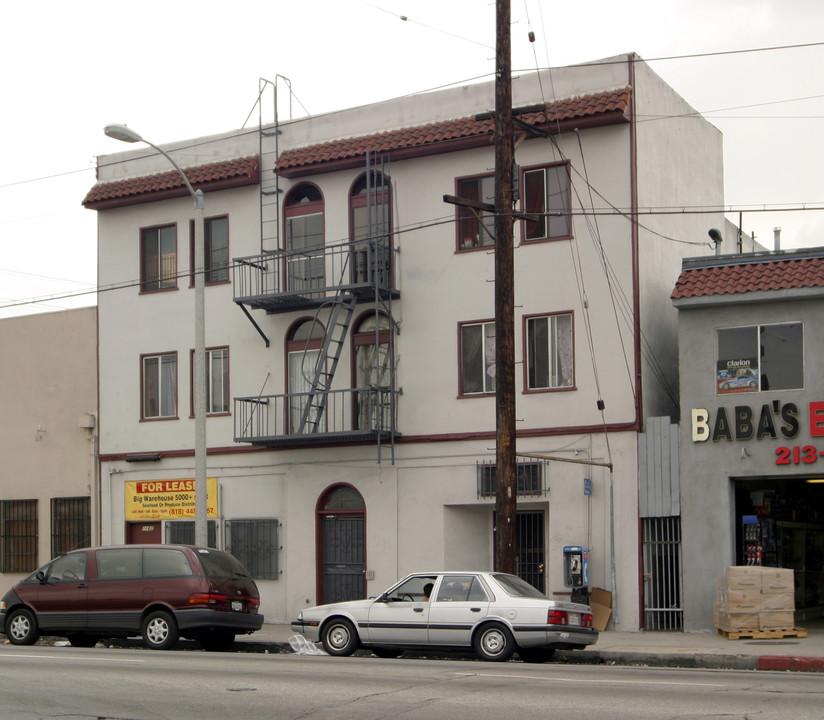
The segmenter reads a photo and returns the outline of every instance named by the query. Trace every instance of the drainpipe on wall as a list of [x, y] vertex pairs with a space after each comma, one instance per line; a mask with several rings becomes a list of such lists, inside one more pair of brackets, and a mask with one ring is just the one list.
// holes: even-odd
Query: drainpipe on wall
[[774, 250], [779, 252], [780, 248], [780, 241], [781, 227], [774, 227]]

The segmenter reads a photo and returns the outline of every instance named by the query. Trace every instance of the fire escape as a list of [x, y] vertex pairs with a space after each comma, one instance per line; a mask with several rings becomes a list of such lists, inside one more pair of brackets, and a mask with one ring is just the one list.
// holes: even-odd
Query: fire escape
[[[269, 447], [299, 446], [343, 442], [375, 442], [380, 462], [382, 447], [389, 444], [394, 461], [394, 441], [399, 435], [396, 426], [398, 392], [395, 388], [395, 324], [392, 314], [392, 301], [400, 296], [395, 286], [394, 251], [390, 224], [388, 168], [386, 160], [366, 154], [363, 201], [354, 236], [349, 242], [285, 249], [280, 237], [285, 228], [281, 213], [282, 194], [276, 168], [280, 131], [276, 111], [274, 124], [259, 123], [261, 175], [260, 192], [261, 252], [253, 257], [234, 258], [233, 266], [234, 302], [243, 310], [269, 348], [270, 342], [255, 311], [263, 310], [266, 315], [313, 311], [311, 329], [299, 364], [298, 390], [272, 395], [262, 394], [234, 398], [234, 441]], [[357, 305], [368, 305], [374, 310], [375, 347], [369, 360], [375, 366], [359, 370], [361, 388], [335, 378]], [[273, 86], [277, 108], [277, 85], [262, 81]]]

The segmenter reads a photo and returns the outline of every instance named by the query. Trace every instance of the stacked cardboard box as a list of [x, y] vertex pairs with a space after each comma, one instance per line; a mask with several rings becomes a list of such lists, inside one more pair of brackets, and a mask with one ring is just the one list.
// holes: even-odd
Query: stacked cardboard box
[[737, 566], [726, 568], [724, 576], [719, 580], [715, 605], [715, 624], [718, 629], [727, 632], [792, 631], [794, 627], [794, 570], [756, 566]]

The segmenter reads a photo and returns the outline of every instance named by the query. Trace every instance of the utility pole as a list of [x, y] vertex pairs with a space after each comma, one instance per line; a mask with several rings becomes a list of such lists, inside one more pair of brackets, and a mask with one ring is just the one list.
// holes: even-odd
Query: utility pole
[[495, 549], [494, 560], [495, 569], [502, 572], [516, 573], [516, 536], [515, 532], [517, 487], [516, 462], [514, 314], [513, 186], [514, 157], [511, 78], [510, 0], [496, 0], [495, 150], [495, 310], [496, 358], [495, 362], [496, 384], [496, 476], [497, 480]]

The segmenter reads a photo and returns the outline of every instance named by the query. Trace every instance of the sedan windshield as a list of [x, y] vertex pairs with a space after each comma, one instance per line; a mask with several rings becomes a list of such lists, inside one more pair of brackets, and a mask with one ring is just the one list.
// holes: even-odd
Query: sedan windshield
[[545, 595], [528, 583], [519, 577], [512, 575], [495, 573], [492, 576], [509, 596], [518, 597], [540, 598], [545, 599]]

